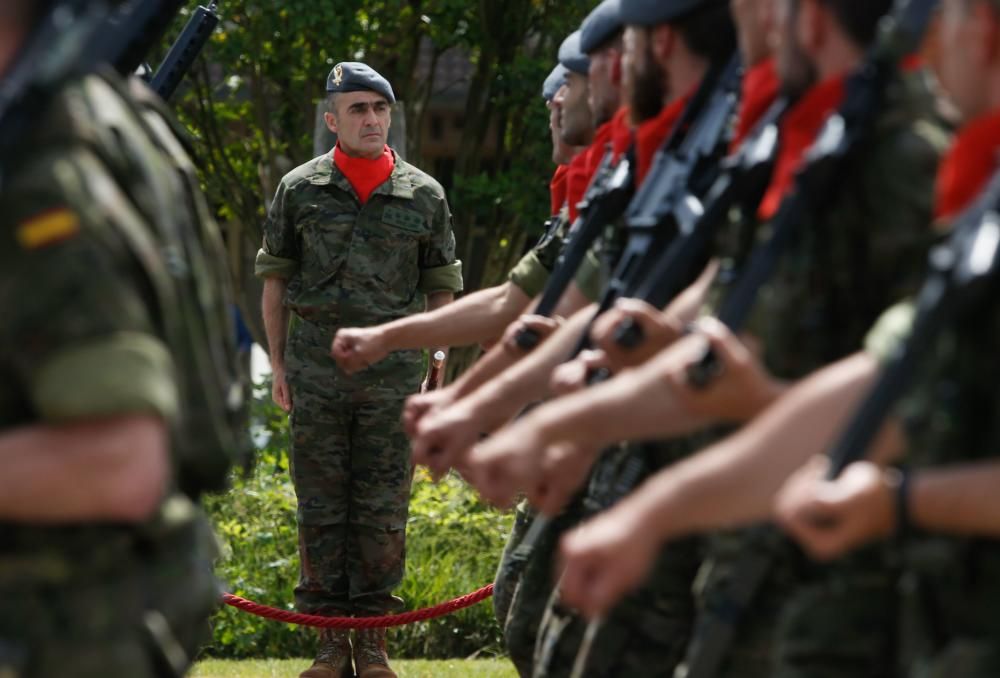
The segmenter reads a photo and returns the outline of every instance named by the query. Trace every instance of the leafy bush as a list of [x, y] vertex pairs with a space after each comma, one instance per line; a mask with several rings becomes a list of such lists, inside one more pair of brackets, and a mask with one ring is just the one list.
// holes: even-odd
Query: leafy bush
[[[224, 549], [217, 571], [231, 593], [276, 607], [293, 610], [293, 591], [298, 575], [297, 536], [295, 521], [295, 496], [288, 473], [288, 418], [270, 402], [270, 387], [267, 383], [257, 390], [253, 415], [255, 434], [260, 448], [256, 466], [247, 477], [235, 477], [230, 493], [208, 499], [206, 505]], [[417, 609], [450, 600], [491, 582], [511, 522], [510, 517], [484, 505], [458, 477], [450, 476], [435, 486], [424, 471], [418, 468], [414, 484], [408, 531], [407, 575], [398, 593], [406, 600], [408, 609]], [[389, 631], [392, 654], [400, 657], [447, 658], [500, 652], [499, 631], [488, 601], [450, 616]], [[278, 658], [310, 656], [316, 647], [313, 631], [258, 618], [227, 606], [214, 617], [214, 643], [205, 653], [222, 658]]]

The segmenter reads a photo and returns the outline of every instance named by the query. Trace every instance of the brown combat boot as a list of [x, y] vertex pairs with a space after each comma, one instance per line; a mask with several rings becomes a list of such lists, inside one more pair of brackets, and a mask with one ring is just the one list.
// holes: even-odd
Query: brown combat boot
[[354, 659], [358, 674], [358, 678], [397, 678], [397, 674], [389, 668], [386, 647], [386, 629], [360, 629], [355, 632]]
[[329, 629], [320, 629], [320, 643], [314, 663], [310, 668], [300, 674], [299, 678], [355, 678], [351, 662], [352, 658], [352, 650], [349, 630]]

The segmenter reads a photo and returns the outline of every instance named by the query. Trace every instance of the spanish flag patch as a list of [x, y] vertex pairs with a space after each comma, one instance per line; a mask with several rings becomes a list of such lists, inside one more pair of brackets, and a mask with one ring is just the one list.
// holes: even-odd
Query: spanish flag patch
[[47, 210], [32, 217], [19, 225], [16, 230], [16, 236], [19, 243], [24, 249], [32, 250], [52, 245], [66, 240], [76, 235], [80, 228], [80, 222], [77, 214], [66, 207]]

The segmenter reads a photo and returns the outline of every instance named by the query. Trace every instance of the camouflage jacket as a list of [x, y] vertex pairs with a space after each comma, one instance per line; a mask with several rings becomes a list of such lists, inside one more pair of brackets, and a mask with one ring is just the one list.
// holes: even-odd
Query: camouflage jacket
[[[859, 164], [844, 181], [833, 208], [828, 213], [809, 215], [809, 221], [798, 226], [794, 240], [783, 255], [776, 272], [760, 291], [746, 329], [762, 343], [766, 366], [779, 378], [796, 379], [861, 348], [866, 333], [883, 309], [912, 293], [922, 276], [928, 251], [934, 238], [932, 224], [934, 185], [938, 163], [949, 139], [932, 94], [923, 78], [915, 75], [892, 85], [869, 147], [863, 150]], [[770, 224], [739, 221], [720, 235], [716, 251], [723, 265], [710, 293], [712, 307], [718, 304], [736, 279], [753, 246], [770, 237]]]
[[537, 243], [525, 254], [508, 274], [508, 280], [523, 291], [529, 298], [535, 298], [543, 292], [562, 252], [566, 244], [566, 238], [569, 226], [568, 213], [565, 207], [558, 216], [554, 217]]
[[301, 165], [283, 178], [264, 226], [264, 244], [257, 258], [256, 271], [260, 277], [280, 277], [288, 279], [287, 306], [300, 318], [333, 328], [339, 326], [365, 326], [379, 324], [425, 310], [425, 294], [437, 291], [462, 291], [461, 264], [454, 259], [455, 245], [450, 211], [442, 187], [426, 174], [398, 158], [389, 180], [375, 191], [362, 207], [347, 179], [335, 165], [329, 153]]
[[[153, 146], [139, 110], [124, 100], [122, 83], [95, 75], [63, 86], [35, 127], [5, 161], [5, 183], [0, 191], [0, 305], [6, 314], [0, 329], [0, 433], [40, 424], [64, 425], [117, 415], [150, 414], [165, 418], [174, 430], [172, 453], [176, 468], [181, 458], [180, 432], [188, 422], [180, 375], [186, 366], [176, 359], [162, 332], [160, 301], [153, 291], [147, 264], [131, 237], [153, 237], [154, 223], [180, 225], [192, 219], [189, 198], [171, 161]], [[50, 527], [0, 521], [0, 617], [13, 617], [26, 633], [70, 633], [74, 624], [95, 621], [101, 629], [147, 602], [120, 594], [137, 586], [136, 575], [155, 578], [158, 564], [179, 570], [210, 548], [203, 540], [208, 525], [188, 497], [170, 490], [160, 509], [143, 524], [125, 525], [111, 522]], [[191, 577], [188, 598], [206, 610], [212, 605], [214, 581], [204, 568], [203, 579]], [[87, 604], [77, 600], [76, 588], [86, 581], [91, 598]], [[18, 615], [34, 606], [36, 613], [27, 621]], [[163, 254], [154, 248], [144, 251], [150, 258]], [[0, 640], [11, 630], [0, 627]]]
[[295, 169], [283, 178], [264, 226], [264, 244], [257, 257], [256, 272], [259, 277], [278, 277], [288, 279], [286, 305], [293, 313], [286, 352], [286, 365], [293, 390], [307, 389], [344, 400], [403, 398], [419, 389], [422, 368], [420, 351], [400, 351], [355, 375], [346, 375], [329, 356], [329, 346], [337, 327], [360, 327], [377, 325], [425, 310], [427, 293], [462, 290], [461, 263], [455, 260], [451, 214], [442, 187], [432, 178], [397, 157], [390, 179], [373, 192], [363, 207], [347, 180], [328, 153]]

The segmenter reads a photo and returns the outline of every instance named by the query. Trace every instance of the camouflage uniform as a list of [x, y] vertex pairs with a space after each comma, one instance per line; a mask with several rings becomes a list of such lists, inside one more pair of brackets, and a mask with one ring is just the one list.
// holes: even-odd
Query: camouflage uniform
[[543, 293], [549, 277], [552, 272], [565, 245], [570, 224], [567, 210], [563, 209], [560, 214], [554, 217], [542, 237], [508, 274], [508, 280], [522, 290], [529, 297], [533, 299]]
[[[229, 461], [208, 462], [212, 469], [201, 475], [184, 443], [196, 436], [206, 414], [191, 411], [185, 397], [195, 382], [193, 357], [176, 346], [177, 309], [164, 303], [162, 282], [204, 280], [187, 268], [214, 243], [199, 239], [215, 225], [202, 219], [204, 204], [192, 175], [177, 171], [184, 156], [175, 139], [152, 129], [164, 121], [126, 101], [123, 85], [112, 77], [90, 76], [59, 88], [35, 127], [7, 158], [0, 201], [0, 304], [7, 314], [0, 333], [0, 431], [10, 431], [34, 425], [57, 425], [121, 415], [148, 414], [161, 416], [172, 424], [174, 478], [224, 476]], [[208, 634], [207, 619], [217, 603], [218, 586], [210, 570], [216, 549], [206, 520], [186, 495], [172, 488], [155, 514], [139, 524], [96, 523], [47, 527], [0, 521], [0, 675], [27, 678], [70, 674], [83, 678], [123, 676], [146, 678], [181, 675]], [[196, 302], [205, 319], [225, 317], [220, 291], [207, 284]], [[168, 266], [161, 245], [178, 256]], [[173, 158], [162, 154], [168, 144], [178, 153]], [[221, 371], [227, 357], [216, 355]]]
[[294, 170], [282, 179], [264, 227], [264, 243], [257, 259], [257, 275], [288, 279], [286, 303], [292, 314], [286, 351], [287, 378], [292, 390], [292, 475], [297, 493], [301, 567], [295, 602], [300, 610], [316, 614], [373, 616], [400, 609], [402, 601], [391, 594], [403, 577], [406, 526], [411, 475], [410, 448], [399, 419], [405, 397], [418, 391], [424, 370], [420, 351], [401, 351], [351, 377], [340, 370], [328, 352], [337, 327], [363, 327], [385, 323], [426, 309], [426, 293], [462, 290], [460, 263], [455, 261], [450, 211], [440, 184], [397, 157], [391, 177], [362, 206], [349, 182], [326, 153]]
[[[911, 678], [985, 678], [1000, 675], [1000, 623], [995, 612], [1000, 591], [995, 574], [1000, 566], [1000, 544], [996, 540], [927, 535], [915, 532], [897, 543], [902, 547], [904, 570], [902, 591], [903, 601], [902, 659]], [[907, 432], [906, 466], [917, 469], [989, 460], [997, 457], [1000, 441], [997, 385], [1000, 381], [995, 355], [995, 339], [1000, 328], [1000, 314], [993, 299], [987, 297], [979, 307], [945, 329], [931, 345], [912, 387], [895, 410]], [[882, 357], [907, 334], [912, 318], [911, 309], [899, 306], [886, 314], [869, 336], [868, 351]]]
[[[662, 549], [653, 567], [653, 574], [645, 584], [612, 609], [588, 643], [586, 639], [587, 621], [560, 605], [558, 592], [554, 592], [546, 604], [536, 646], [534, 674], [548, 678], [579, 675], [589, 678], [612, 678], [623, 675], [671, 675], [674, 666], [684, 657], [695, 612], [691, 585], [701, 561], [701, 541], [691, 538], [675, 541]], [[661, 444], [625, 445], [606, 452], [596, 466], [583, 499], [574, 517], [577, 523], [611, 505], [617, 498], [610, 495], [628, 463], [635, 463], [636, 457], [644, 460], [643, 476], [647, 477], [690, 452], [682, 441]]]
[[[912, 292], [920, 276], [933, 235], [930, 229], [935, 166], [948, 139], [923, 76], [914, 75], [893, 83], [861, 165], [845, 181], [833, 210], [799, 227], [774, 276], [759, 294], [747, 331], [762, 342], [766, 367], [780, 379], [795, 380], [860, 348], [867, 328], [883, 308]], [[743, 678], [762, 676], [882, 676], [891, 674], [894, 658], [895, 582], [880, 549], [871, 549], [828, 567], [807, 566], [789, 546], [781, 550], [747, 614], [746, 623], [740, 624], [721, 675]], [[708, 558], [699, 576], [700, 625], [710, 617], [731, 619], [732, 612], [727, 591], [742, 553], [757, 546], [744, 531], [713, 535]], [[740, 225], [723, 234], [720, 244], [723, 266], [711, 295], [716, 300], [735, 277], [749, 249], [748, 245], [768, 236], [768, 225]], [[697, 629], [692, 647], [703, 639]]]

